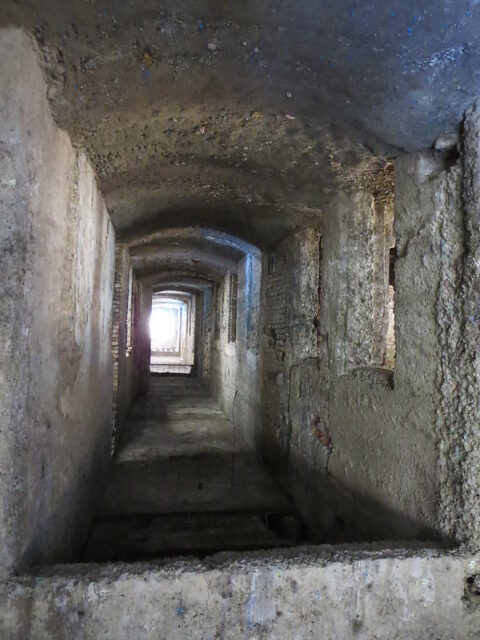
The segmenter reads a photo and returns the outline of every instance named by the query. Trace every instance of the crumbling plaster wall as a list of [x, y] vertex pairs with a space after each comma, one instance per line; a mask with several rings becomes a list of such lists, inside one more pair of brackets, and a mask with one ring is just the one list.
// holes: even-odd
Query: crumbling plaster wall
[[114, 231], [86, 155], [72, 147], [68, 136], [54, 125], [47, 100], [46, 87], [31, 39], [19, 30], [1, 30], [0, 37], [0, 191], [2, 214], [0, 228], [0, 569], [7, 572], [29, 564], [69, 558], [84, 541], [108, 467], [112, 416], [112, 380], [111, 329], [114, 262]]
[[[263, 452], [321, 540], [445, 537], [478, 545], [479, 417], [477, 355], [478, 279], [476, 201], [478, 190], [478, 110], [473, 110], [467, 116], [463, 156], [451, 167], [443, 154], [433, 152], [403, 156], [395, 164], [395, 232], [398, 255], [395, 267], [396, 368], [393, 373], [377, 365], [374, 346], [383, 337], [378, 327], [385, 327], [381, 297], [371, 295], [377, 285], [378, 249], [371, 242], [372, 232], [385, 226], [374, 218], [386, 215], [386, 208], [378, 207], [369, 193], [339, 194], [326, 214], [322, 230], [303, 230], [286, 239], [275, 252], [275, 271], [265, 271], [263, 289], [262, 394]], [[322, 238], [322, 267], [318, 267], [320, 234]]]
[[259, 426], [260, 422], [259, 349], [260, 288], [261, 284], [261, 258], [254, 254], [248, 254], [239, 261], [237, 271], [238, 282], [237, 291], [236, 340], [232, 342], [228, 341], [229, 299], [229, 273], [225, 276], [219, 290], [218, 300], [220, 304], [215, 312], [221, 316], [215, 320], [219, 323], [212, 351], [211, 384], [213, 394], [219, 401], [227, 416], [234, 424], [248, 443], [253, 447], [258, 446], [260, 434]]

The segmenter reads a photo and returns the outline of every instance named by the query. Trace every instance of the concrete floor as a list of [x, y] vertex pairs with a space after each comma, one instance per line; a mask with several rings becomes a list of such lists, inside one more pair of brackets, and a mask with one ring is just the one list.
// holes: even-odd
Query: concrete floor
[[133, 560], [182, 553], [207, 553], [218, 550], [267, 548], [297, 544], [302, 536], [302, 525], [295, 516], [292, 502], [280, 492], [254, 453], [246, 444], [215, 402], [196, 379], [182, 376], [151, 376], [149, 393], [137, 399], [132, 409], [125, 437], [118, 450], [104, 497], [87, 546], [85, 560]]

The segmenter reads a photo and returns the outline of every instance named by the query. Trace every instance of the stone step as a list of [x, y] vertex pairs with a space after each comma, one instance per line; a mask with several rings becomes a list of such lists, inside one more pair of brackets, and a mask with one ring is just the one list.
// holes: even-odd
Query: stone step
[[87, 561], [99, 562], [110, 561], [128, 561], [162, 557], [180, 554], [204, 554], [220, 551], [265, 549], [277, 547], [286, 547], [298, 544], [304, 538], [302, 524], [296, 517], [289, 514], [270, 514], [212, 512], [208, 513], [186, 513], [166, 515], [139, 515], [132, 517], [115, 517], [97, 521], [94, 526], [84, 558]]
[[123, 515], [131, 515], [141, 513], [159, 514], [163, 513], [217, 511], [290, 511], [292, 507], [291, 501], [282, 493], [261, 466], [250, 456], [237, 455], [233, 472], [231, 455], [218, 456], [213, 454], [189, 458], [184, 456], [167, 458], [163, 460], [152, 460], [129, 462], [115, 464], [100, 507], [100, 516]]

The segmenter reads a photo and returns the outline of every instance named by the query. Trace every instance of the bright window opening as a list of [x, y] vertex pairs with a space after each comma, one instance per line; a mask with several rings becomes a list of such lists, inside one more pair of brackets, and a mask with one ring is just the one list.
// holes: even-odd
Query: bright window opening
[[176, 292], [163, 292], [154, 294], [152, 301], [152, 310], [150, 320], [151, 355], [150, 370], [156, 373], [190, 373], [194, 362], [194, 349], [195, 299], [191, 294]]
[[165, 303], [153, 309], [150, 320], [150, 326], [151, 346], [153, 351], [167, 355], [179, 355], [180, 351], [180, 342], [182, 322], [182, 317], [185, 312], [185, 303]]

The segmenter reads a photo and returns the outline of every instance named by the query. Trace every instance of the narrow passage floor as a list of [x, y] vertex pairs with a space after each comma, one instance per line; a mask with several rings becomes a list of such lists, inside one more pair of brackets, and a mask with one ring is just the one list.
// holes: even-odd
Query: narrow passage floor
[[247, 445], [197, 379], [183, 376], [151, 376], [149, 394], [139, 397], [132, 408], [124, 439], [115, 458], [109, 482], [86, 549], [85, 560], [92, 561], [116, 560], [134, 560], [186, 553], [203, 553], [231, 549], [251, 549], [298, 544], [302, 537], [302, 525], [295, 515], [291, 501], [281, 493], [254, 453]]

